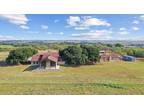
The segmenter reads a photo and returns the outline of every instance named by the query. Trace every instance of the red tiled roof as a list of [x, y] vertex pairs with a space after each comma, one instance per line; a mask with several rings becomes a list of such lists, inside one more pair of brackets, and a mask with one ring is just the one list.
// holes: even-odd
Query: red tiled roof
[[57, 62], [59, 57], [59, 53], [57, 52], [47, 52], [45, 53], [44, 53], [33, 55], [31, 60], [32, 62], [35, 61], [43, 61], [48, 59], [52, 61]]
[[48, 59], [52, 61], [57, 62], [58, 60], [58, 58], [53, 56], [48, 56]]
[[47, 53], [41, 53], [40, 56], [41, 54], [41, 59], [38, 61], [43, 61], [47, 59], [49, 54]]
[[31, 61], [39, 61], [39, 55], [33, 55]]

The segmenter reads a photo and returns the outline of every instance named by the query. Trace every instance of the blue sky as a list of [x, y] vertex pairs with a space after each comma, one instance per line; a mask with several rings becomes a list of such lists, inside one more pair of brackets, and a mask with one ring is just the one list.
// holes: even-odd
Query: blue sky
[[0, 14], [0, 40], [144, 40], [144, 15], [134, 14], [25, 14], [27, 15], [21, 14]]

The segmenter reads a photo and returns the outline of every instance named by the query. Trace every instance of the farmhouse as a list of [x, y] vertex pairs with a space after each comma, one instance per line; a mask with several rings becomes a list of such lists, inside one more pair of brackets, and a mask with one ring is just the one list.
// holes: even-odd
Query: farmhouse
[[100, 61], [105, 61], [103, 62], [110, 61], [122, 60], [122, 56], [121, 55], [111, 51], [112, 50], [106, 49], [105, 50], [101, 50], [100, 53], [100, 57], [101, 57]]
[[32, 56], [31, 61], [31, 65], [34, 66], [35, 65], [42, 69], [59, 69], [58, 61], [59, 59], [59, 53], [57, 52], [47, 52], [38, 54]]

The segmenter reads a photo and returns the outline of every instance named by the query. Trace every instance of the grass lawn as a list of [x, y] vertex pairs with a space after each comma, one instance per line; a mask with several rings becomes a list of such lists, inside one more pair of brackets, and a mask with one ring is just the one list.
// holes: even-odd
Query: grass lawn
[[110, 63], [105, 63], [91, 66], [71, 67], [61, 67], [62, 70], [59, 72], [30, 72], [22, 71], [28, 66], [15, 66], [1, 67], [0, 70], [0, 94], [144, 94], [144, 63], [142, 62], [132, 62], [134, 63], [126, 62], [108, 62]]
[[[132, 62], [125, 62], [119, 61], [121, 62], [107, 62], [96, 65], [83, 66], [77, 67], [62, 67], [61, 65], [61, 71], [59, 72], [34, 72], [24, 71], [28, 66], [29, 65], [9, 66], [0, 67], [0, 94], [53, 94], [136, 94], [136, 95], [140, 94], [144, 94], [144, 62], [140, 61]], [[4, 55], [3, 58], [0, 53], [0, 58], [4, 59]]]

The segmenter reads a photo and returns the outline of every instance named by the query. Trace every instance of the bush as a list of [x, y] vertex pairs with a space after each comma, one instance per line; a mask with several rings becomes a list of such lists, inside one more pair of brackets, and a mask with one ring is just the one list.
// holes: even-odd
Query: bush
[[34, 49], [30, 48], [21, 48], [14, 50], [10, 51], [10, 52], [7, 58], [6, 57], [6, 62], [9, 64], [14, 65], [26, 63], [28, 58], [37, 53], [38, 53], [38, 51]]

